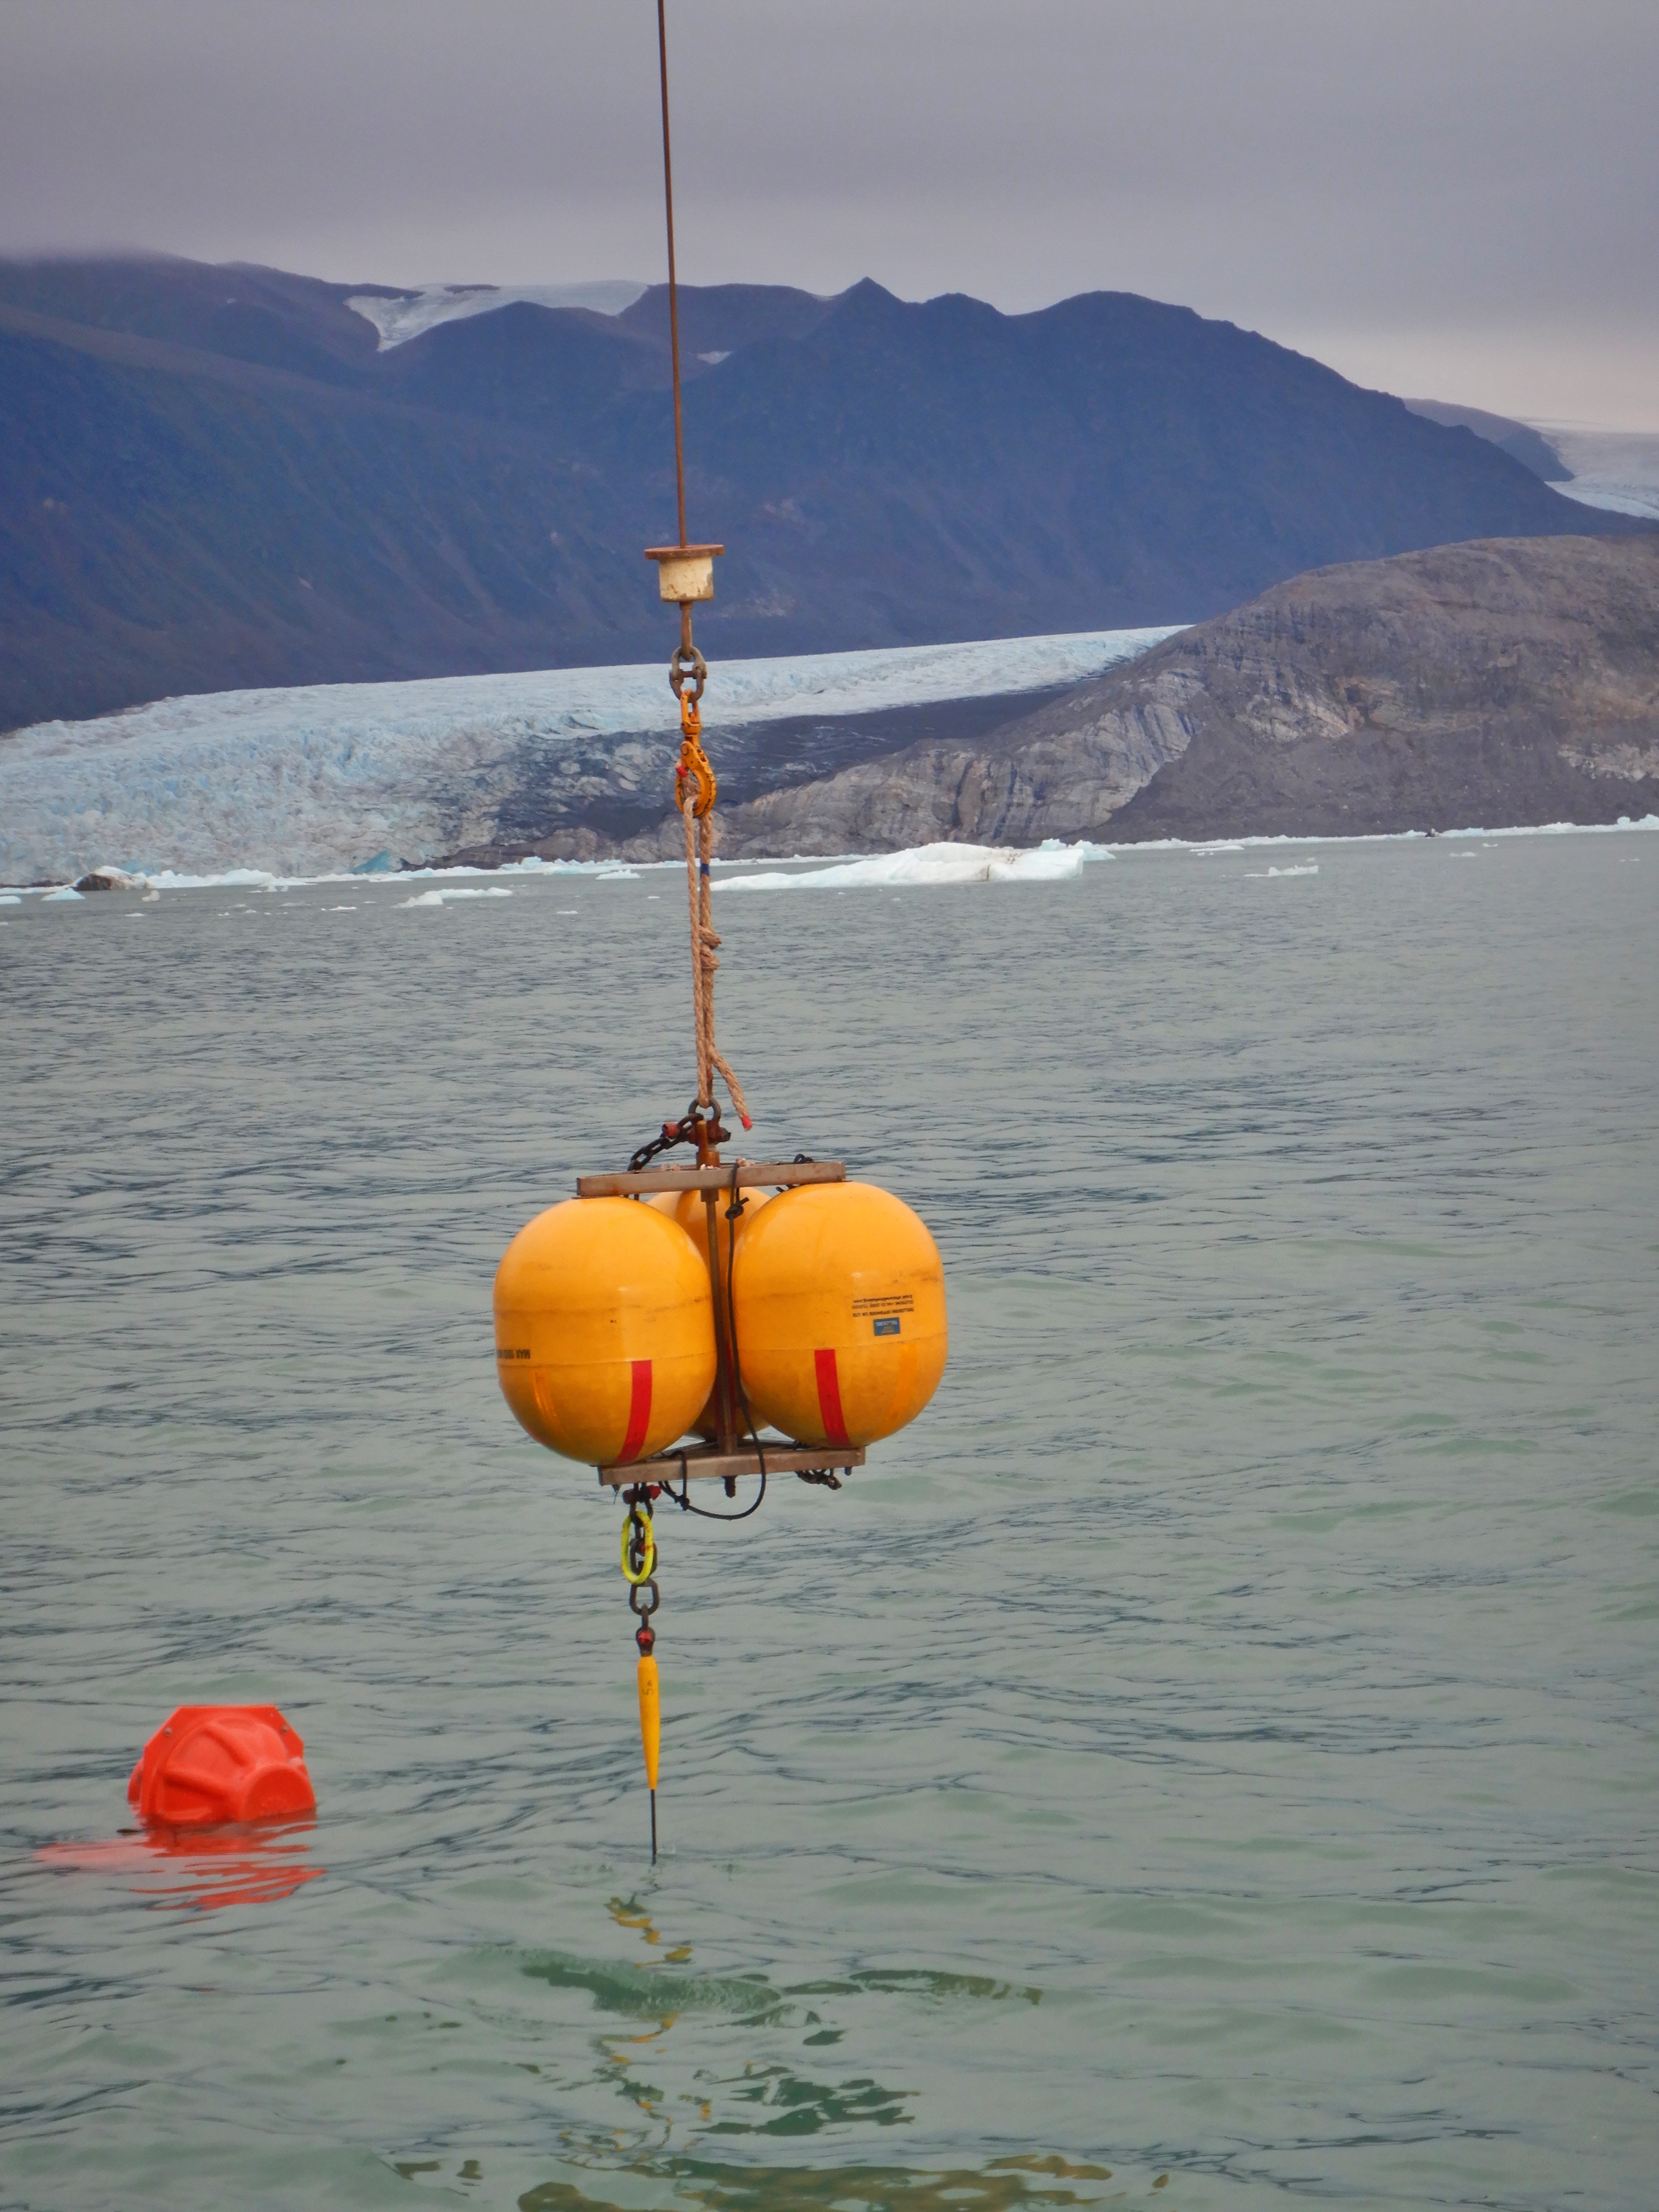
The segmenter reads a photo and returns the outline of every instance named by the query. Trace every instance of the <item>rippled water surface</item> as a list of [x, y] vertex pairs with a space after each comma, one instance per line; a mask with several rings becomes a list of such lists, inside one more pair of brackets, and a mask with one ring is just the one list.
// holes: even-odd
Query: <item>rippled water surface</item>
[[[0, 913], [0, 1395], [4, 1513], [0, 2202], [27, 2207], [477, 2204], [978, 2212], [1079, 2203], [1651, 2207], [1659, 2191], [1658, 1179], [1659, 841], [1634, 836], [1317, 848], [1317, 874], [1269, 877], [1261, 853], [1134, 854], [1053, 885], [723, 896], [722, 1030], [772, 1150], [842, 1156], [919, 1206], [946, 1256], [953, 1358], [933, 1409], [838, 1497], [785, 1481], [742, 1528], [663, 1523], [664, 1862], [650, 1869], [615, 1504], [516, 1432], [494, 1384], [489, 1279], [507, 1237], [584, 1168], [614, 1164], [689, 1096], [684, 895], [675, 879], [516, 881], [508, 896], [412, 909], [397, 884], [106, 898]], [[304, 1734], [320, 1807], [313, 1828], [168, 1854], [122, 1835], [128, 1765], [175, 1702], [276, 1699]]]

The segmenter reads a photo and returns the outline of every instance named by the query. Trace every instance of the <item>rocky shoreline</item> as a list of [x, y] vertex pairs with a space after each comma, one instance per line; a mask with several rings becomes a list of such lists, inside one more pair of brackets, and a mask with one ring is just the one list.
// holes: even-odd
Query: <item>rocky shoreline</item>
[[[672, 789], [679, 739], [659, 730], [608, 741], [589, 761], [575, 751], [538, 763], [501, 812], [501, 835], [457, 848], [422, 866], [499, 866], [534, 855], [549, 860], [661, 859], [680, 852], [684, 837], [678, 819], [663, 802]], [[757, 802], [781, 799], [795, 788], [817, 789], [863, 764], [888, 763], [916, 747], [946, 741], [983, 743], [1015, 720], [1070, 695], [1065, 687], [940, 701], [841, 715], [818, 714], [743, 724], [708, 733], [720, 780], [720, 821], [727, 826]]]
[[[721, 812], [720, 850], [732, 859], [868, 853], [951, 840], [1018, 848], [1054, 838], [1115, 842], [1251, 835], [1339, 835], [1565, 821], [1600, 823], [1659, 811], [1659, 534], [1613, 538], [1489, 539], [1309, 572], [1092, 681], [999, 722], [996, 701], [928, 708], [933, 728], [881, 750], [868, 727], [840, 742], [862, 757], [767, 791], [753, 788], [764, 757], [746, 762]], [[681, 849], [678, 820], [668, 811], [623, 834], [592, 816], [538, 837], [457, 852], [450, 860], [487, 866], [520, 857], [662, 859]], [[888, 720], [892, 735], [906, 736], [906, 711]], [[765, 750], [795, 744], [773, 729]]]

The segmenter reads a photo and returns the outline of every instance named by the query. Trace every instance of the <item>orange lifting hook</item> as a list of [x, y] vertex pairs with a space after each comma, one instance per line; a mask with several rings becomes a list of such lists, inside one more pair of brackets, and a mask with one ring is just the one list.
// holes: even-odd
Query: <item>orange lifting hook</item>
[[700, 820], [714, 808], [718, 787], [713, 767], [700, 743], [701, 717], [696, 704], [684, 696], [681, 702], [683, 742], [676, 772], [674, 800], [677, 811], [684, 811], [687, 779], [690, 780], [696, 790], [691, 811]]

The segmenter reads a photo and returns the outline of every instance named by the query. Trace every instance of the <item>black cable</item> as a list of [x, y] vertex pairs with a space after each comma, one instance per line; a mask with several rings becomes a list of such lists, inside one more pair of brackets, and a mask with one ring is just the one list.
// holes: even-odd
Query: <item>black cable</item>
[[738, 1522], [750, 1516], [757, 1510], [766, 1493], [767, 1476], [763, 1461], [761, 1474], [761, 1486], [756, 1499], [750, 1506], [740, 1512], [731, 1514], [703, 1509], [691, 1504], [686, 1492], [690, 1478], [683, 1474], [681, 1492], [678, 1493], [665, 1486], [665, 1492], [682, 1510], [697, 1516], [728, 1522]]

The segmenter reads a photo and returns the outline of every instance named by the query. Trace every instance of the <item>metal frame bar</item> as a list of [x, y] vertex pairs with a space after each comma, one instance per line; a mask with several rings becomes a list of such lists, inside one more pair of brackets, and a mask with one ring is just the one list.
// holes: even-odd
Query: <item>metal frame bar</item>
[[[762, 1474], [761, 1457], [752, 1444], [736, 1449], [724, 1449], [715, 1443], [700, 1443], [660, 1453], [649, 1459], [599, 1468], [599, 1483], [617, 1491], [640, 1482], [666, 1482], [672, 1478], [730, 1480]], [[791, 1474], [827, 1468], [846, 1472], [866, 1464], [864, 1449], [852, 1446], [804, 1447], [784, 1439], [761, 1439], [767, 1475]]]
[[[583, 1199], [670, 1191], [716, 1193], [732, 1188], [732, 1165], [701, 1168], [667, 1168], [580, 1176], [576, 1182], [577, 1196]], [[734, 1164], [738, 1188], [769, 1187], [776, 1188], [846, 1182], [847, 1170], [843, 1162], [741, 1162]]]

